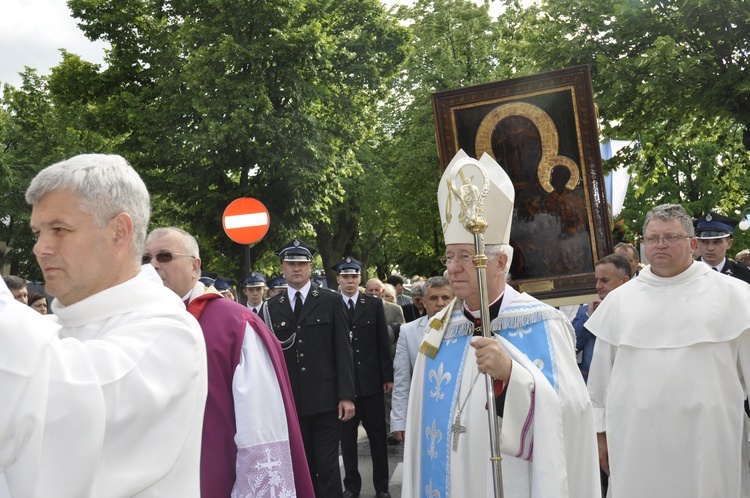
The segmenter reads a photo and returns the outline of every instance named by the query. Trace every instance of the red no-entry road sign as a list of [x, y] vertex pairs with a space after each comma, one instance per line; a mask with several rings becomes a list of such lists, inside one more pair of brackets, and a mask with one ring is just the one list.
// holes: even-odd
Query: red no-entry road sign
[[258, 242], [264, 237], [268, 230], [270, 225], [270, 217], [267, 209], [261, 202], [253, 198], [238, 198], [230, 203], [225, 210], [222, 218], [222, 222], [225, 233], [235, 242], [242, 244], [252, 244]]

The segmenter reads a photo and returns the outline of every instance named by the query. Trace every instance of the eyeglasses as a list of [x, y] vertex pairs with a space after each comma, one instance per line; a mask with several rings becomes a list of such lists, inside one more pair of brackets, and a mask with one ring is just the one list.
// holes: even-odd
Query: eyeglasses
[[159, 263], [168, 263], [172, 261], [175, 256], [183, 256], [195, 259], [195, 257], [187, 254], [166, 251], [164, 252], [160, 252], [153, 256], [148, 254], [144, 254], [142, 258], [142, 264], [150, 264], [154, 257]]
[[473, 264], [473, 260], [474, 256], [469, 254], [460, 254], [458, 255], [446, 255], [441, 257], [440, 261], [444, 266], [448, 266], [452, 262], [455, 260], [462, 266], [466, 266], [470, 263]]
[[663, 237], [652, 236], [646, 237], [642, 237], [643, 243], [648, 246], [653, 246], [657, 245], [660, 241], [664, 241], [667, 244], [673, 244], [677, 243], [680, 239], [689, 239], [694, 237], [688, 235], [667, 235]]

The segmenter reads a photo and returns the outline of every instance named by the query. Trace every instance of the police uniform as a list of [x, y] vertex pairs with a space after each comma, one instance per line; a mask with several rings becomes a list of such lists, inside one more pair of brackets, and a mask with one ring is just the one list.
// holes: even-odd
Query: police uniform
[[[342, 301], [348, 310], [347, 315], [353, 350], [356, 399], [355, 404], [355, 416], [343, 424], [341, 439], [341, 447], [345, 473], [344, 482], [345, 496], [358, 496], [361, 489], [362, 480], [358, 469], [357, 446], [358, 427], [361, 420], [368, 437], [373, 468], [373, 483], [378, 498], [389, 498], [388, 488], [389, 478], [387, 446], [387, 432], [385, 417], [384, 384], [393, 383], [393, 367], [386, 319], [382, 300], [373, 296], [358, 292], [352, 296], [341, 295]], [[362, 263], [348, 256], [332, 268], [340, 275], [361, 275]]]
[[[243, 279], [242, 284], [245, 289], [265, 288], [266, 284], [265, 277], [261, 274], [257, 273], [253, 271], [248, 276]], [[262, 311], [265, 304], [262, 300], [261, 304], [257, 306], [252, 306], [248, 300], [246, 304], [246, 307], [251, 310], [255, 313], [262, 316]]]
[[286, 280], [283, 276], [275, 277], [268, 281], [268, 286], [269, 294], [272, 292], [277, 293], [282, 292], [287, 290], [288, 284]]
[[[732, 218], [715, 213], [710, 212], [697, 220], [696, 224], [697, 238], [700, 240], [708, 240], [726, 238], [731, 238], [738, 221]], [[716, 265], [722, 268], [715, 268], [720, 272], [750, 283], [750, 267], [742, 263], [730, 259], [725, 256], [723, 265]], [[703, 261], [702, 255], [698, 260]]]
[[219, 274], [213, 272], [205, 271], [201, 271], [201, 276], [198, 280], [206, 287], [213, 286]]
[[[352, 354], [346, 315], [340, 296], [336, 293], [311, 282], [298, 289], [289, 286], [288, 290], [267, 300], [263, 318], [281, 343], [290, 379], [303, 438], [307, 458], [317, 497], [342, 497], [341, 480], [338, 458], [338, 447], [341, 429], [341, 422], [338, 417], [338, 405], [340, 400], [355, 400]], [[284, 261], [311, 262], [316, 249], [296, 239], [275, 252]], [[294, 294], [310, 285], [298, 316], [294, 312]]]
[[213, 285], [215, 289], [219, 292], [227, 299], [226, 293], [229, 293], [231, 297], [228, 298], [235, 300], [234, 294], [232, 292], [232, 287], [234, 283], [234, 280], [230, 278], [221, 276], [217, 276], [215, 281]]

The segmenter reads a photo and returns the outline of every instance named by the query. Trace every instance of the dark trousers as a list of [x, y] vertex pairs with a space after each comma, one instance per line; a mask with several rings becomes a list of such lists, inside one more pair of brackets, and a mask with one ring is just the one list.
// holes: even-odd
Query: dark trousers
[[338, 418], [337, 410], [307, 416], [299, 417], [300, 427], [310, 473], [317, 498], [339, 498], [343, 496], [341, 485], [341, 477], [338, 458], [338, 443], [341, 436], [342, 423]]
[[357, 443], [358, 426], [361, 421], [368, 437], [373, 467], [373, 484], [376, 492], [388, 492], [389, 477], [387, 447], [387, 435], [384, 415], [384, 395], [380, 393], [375, 395], [356, 398], [355, 405], [356, 409], [354, 417], [342, 425], [341, 446], [345, 472], [344, 488], [358, 494], [361, 490], [361, 476], [358, 470]]

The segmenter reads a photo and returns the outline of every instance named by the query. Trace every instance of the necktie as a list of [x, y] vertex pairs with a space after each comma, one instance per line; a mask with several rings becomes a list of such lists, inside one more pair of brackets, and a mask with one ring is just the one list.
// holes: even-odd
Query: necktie
[[352, 299], [350, 297], [348, 300], [348, 318], [350, 322], [351, 322], [353, 318], [354, 304]]
[[295, 299], [294, 310], [293, 310], [295, 317], [299, 317], [301, 312], [302, 306], [302, 296], [300, 291], [297, 291], [295, 295]]
[[253, 308], [252, 310], [257, 316], [258, 312], [257, 309]]
[[715, 271], [718, 271], [717, 267], [713, 267], [711, 268]]

